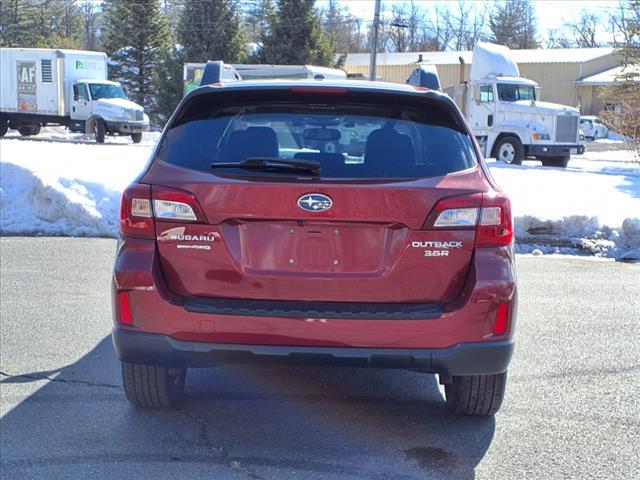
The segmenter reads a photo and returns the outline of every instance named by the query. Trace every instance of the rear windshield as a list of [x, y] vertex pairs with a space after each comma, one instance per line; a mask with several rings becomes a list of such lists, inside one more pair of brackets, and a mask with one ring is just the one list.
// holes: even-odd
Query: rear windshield
[[[195, 112], [183, 113], [166, 134], [158, 154], [160, 160], [183, 167], [223, 175], [256, 175], [256, 172], [237, 168], [212, 169], [211, 165], [217, 163], [238, 163], [254, 158], [297, 160], [310, 160], [319, 164], [321, 178], [344, 179], [415, 178], [439, 176], [469, 168], [477, 164], [472, 142], [467, 134], [461, 131], [448, 111], [365, 104], [350, 104], [343, 101], [339, 103], [265, 103], [217, 105], [210, 111], [199, 104]], [[268, 175], [293, 175], [291, 172], [269, 172]]]

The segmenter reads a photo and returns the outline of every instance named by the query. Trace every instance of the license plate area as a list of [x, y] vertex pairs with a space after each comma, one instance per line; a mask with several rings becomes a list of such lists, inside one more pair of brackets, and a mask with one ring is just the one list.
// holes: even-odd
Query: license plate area
[[400, 232], [384, 225], [307, 222], [248, 222], [238, 225], [241, 253], [242, 268], [248, 273], [335, 274], [378, 274], [384, 265], [384, 256], [389, 254], [392, 247], [392, 232]]

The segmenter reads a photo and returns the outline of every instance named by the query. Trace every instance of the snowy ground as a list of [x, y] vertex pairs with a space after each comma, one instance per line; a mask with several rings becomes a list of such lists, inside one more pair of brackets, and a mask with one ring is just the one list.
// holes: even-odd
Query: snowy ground
[[[134, 179], [144, 166], [159, 134], [146, 133], [141, 144], [133, 145], [128, 137], [108, 138], [104, 145], [96, 145], [91, 138], [50, 127], [36, 137], [26, 140], [10, 132], [0, 143], [0, 234], [96, 236], [115, 236], [118, 230], [119, 198], [123, 188]], [[632, 162], [631, 154], [618, 144], [599, 141], [588, 145], [586, 155], [573, 157], [567, 169], [541, 167], [540, 162], [528, 161], [522, 166], [511, 166], [488, 160], [492, 175], [512, 199], [519, 252], [533, 252], [587, 253], [616, 258], [640, 258], [640, 167]]]

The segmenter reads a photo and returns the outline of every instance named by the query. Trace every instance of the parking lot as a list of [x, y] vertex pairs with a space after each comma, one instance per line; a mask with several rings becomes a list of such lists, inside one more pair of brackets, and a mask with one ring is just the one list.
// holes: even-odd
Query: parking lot
[[109, 276], [115, 248], [113, 239], [1, 238], [1, 429], [1, 478], [158, 478], [318, 479], [545, 478], [639, 478], [640, 415], [639, 266], [608, 261], [551, 256], [518, 258], [520, 306], [516, 353], [511, 369], [505, 406], [495, 418], [484, 419], [456, 417], [446, 413], [441, 392], [433, 376], [409, 372], [313, 367], [285, 367], [231, 366], [189, 372], [186, 403], [179, 410], [137, 411], [126, 402], [121, 386], [119, 367], [111, 346]]

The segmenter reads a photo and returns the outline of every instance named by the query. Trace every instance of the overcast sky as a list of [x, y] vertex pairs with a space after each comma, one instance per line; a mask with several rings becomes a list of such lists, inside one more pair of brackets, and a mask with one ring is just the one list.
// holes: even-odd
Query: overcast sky
[[[608, 28], [606, 21], [609, 14], [616, 12], [619, 2], [617, 0], [533, 0], [537, 14], [540, 39], [544, 41], [548, 36], [548, 31], [554, 29], [563, 29], [563, 22], [578, 18], [581, 10], [587, 9], [591, 12], [600, 14], [603, 19], [602, 31], [598, 40], [602, 42], [607, 42], [611, 40], [611, 35], [607, 32]], [[339, 0], [354, 15], [359, 17], [366, 21], [372, 21], [374, 12], [374, 0]], [[456, 7], [458, 1], [414, 0], [414, 3], [424, 5], [426, 9], [431, 9], [437, 4], [443, 5], [450, 4], [450, 7]], [[410, 0], [383, 0], [383, 5], [389, 7], [393, 4], [410, 3]], [[466, 2], [481, 7], [494, 3], [490, 1], [470, 0]], [[323, 7], [327, 0], [318, 0], [317, 5]]]

